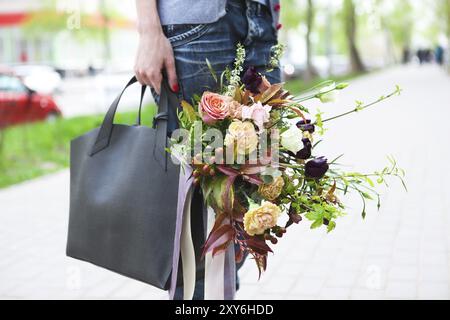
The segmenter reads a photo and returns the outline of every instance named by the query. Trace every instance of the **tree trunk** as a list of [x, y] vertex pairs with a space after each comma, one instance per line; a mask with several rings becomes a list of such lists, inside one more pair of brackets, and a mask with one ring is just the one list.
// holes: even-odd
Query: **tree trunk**
[[327, 21], [325, 33], [326, 49], [326, 55], [329, 63], [327, 71], [329, 77], [333, 76], [333, 15], [331, 3], [334, 0], [328, 0], [327, 5], [327, 11], [326, 16], [328, 21]]
[[313, 51], [311, 40], [311, 36], [314, 24], [315, 12], [314, 3], [313, 5], [313, 0], [308, 0], [307, 13], [307, 22], [306, 45], [306, 62], [307, 68], [305, 76], [306, 80], [310, 80], [318, 75], [312, 61]]
[[363, 63], [358, 49], [356, 43], [357, 22], [356, 15], [355, 6], [352, 0], [344, 0], [344, 22], [349, 53], [352, 72], [365, 72], [365, 67]]
[[106, 2], [105, 0], [101, 0], [100, 4], [100, 8], [103, 22], [103, 27], [102, 32], [103, 34], [104, 60], [105, 68], [111, 58], [111, 50], [110, 37], [109, 24], [110, 20], [108, 15]]
[[446, 0], [446, 9], [447, 35], [447, 40], [448, 38], [447, 45], [447, 69], [450, 74], [450, 56], [449, 58], [450, 50], [450, 0]]

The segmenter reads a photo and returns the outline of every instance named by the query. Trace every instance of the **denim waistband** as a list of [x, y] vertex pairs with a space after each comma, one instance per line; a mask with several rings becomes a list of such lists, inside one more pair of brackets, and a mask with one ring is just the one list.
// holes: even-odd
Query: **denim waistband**
[[248, 14], [252, 15], [256, 15], [258, 16], [262, 14], [263, 10], [269, 10], [269, 8], [265, 5], [259, 2], [252, 0], [227, 0], [230, 4], [235, 6], [238, 7], [238, 6], [242, 8], [243, 10], [247, 9], [248, 10]]

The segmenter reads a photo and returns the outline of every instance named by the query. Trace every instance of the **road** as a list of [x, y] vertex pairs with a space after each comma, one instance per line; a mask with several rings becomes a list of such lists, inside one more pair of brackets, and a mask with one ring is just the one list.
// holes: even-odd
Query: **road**
[[[61, 109], [64, 117], [70, 117], [95, 114], [104, 114], [112, 102], [130, 79], [132, 74], [126, 73], [117, 73], [113, 74], [101, 74], [93, 77], [71, 78], [64, 80], [57, 94], [55, 94], [55, 99], [58, 105]], [[119, 111], [131, 110], [138, 106], [140, 94], [140, 88], [137, 84], [127, 89], [123, 96], [119, 107]], [[153, 101], [151, 95], [148, 91], [144, 103], [148, 103]]]
[[[391, 91], [397, 83], [404, 89], [402, 94], [374, 108], [331, 123], [318, 152], [331, 158], [345, 152], [341, 163], [348, 164], [347, 169], [365, 171], [378, 169], [386, 164], [385, 155], [393, 155], [406, 171], [409, 192], [405, 192], [397, 181], [392, 181], [389, 189], [382, 189], [382, 206], [379, 213], [371, 206], [366, 219], [362, 220], [360, 214], [361, 204], [355, 196], [348, 199], [348, 215], [339, 220], [335, 231], [329, 234], [322, 230], [310, 230], [307, 221], [291, 228], [288, 233], [274, 248], [275, 254], [269, 257], [268, 270], [258, 283], [256, 267], [248, 260], [240, 272], [242, 288], [236, 296], [240, 299], [450, 299], [450, 236], [449, 211], [450, 151], [447, 139], [450, 135], [448, 120], [450, 116], [450, 78], [434, 66], [410, 66], [393, 68], [357, 79], [341, 95], [337, 103], [327, 105], [309, 104], [313, 109], [316, 105], [330, 116], [352, 107], [355, 99], [369, 101]], [[167, 299], [165, 292], [76, 260], [64, 256], [67, 227], [69, 191], [69, 172], [64, 171], [20, 184], [0, 191], [0, 298], [7, 299], [103, 299]]]

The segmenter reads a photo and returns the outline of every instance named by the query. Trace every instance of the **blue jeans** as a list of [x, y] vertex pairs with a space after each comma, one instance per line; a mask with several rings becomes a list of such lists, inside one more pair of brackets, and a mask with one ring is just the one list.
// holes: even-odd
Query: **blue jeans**
[[[219, 79], [226, 67], [232, 67], [235, 57], [237, 43], [243, 44], [246, 49], [246, 66], [255, 66], [257, 70], [264, 74], [271, 83], [280, 83], [280, 70], [276, 69], [266, 74], [265, 69], [270, 57], [270, 50], [277, 42], [277, 36], [272, 24], [270, 9], [258, 3], [247, 0], [229, 0], [226, 9], [226, 15], [216, 22], [209, 24], [183, 25], [170, 25], [162, 27], [173, 47], [180, 90], [180, 98], [190, 101], [194, 94], [200, 95], [206, 90], [216, 90], [218, 86], [212, 76], [205, 60], [209, 60]], [[201, 248], [206, 238], [203, 217], [203, 199], [198, 189], [194, 196], [192, 207], [192, 235], [196, 254], [197, 278], [194, 295], [194, 300], [202, 300], [204, 296], [204, 261], [201, 257]], [[175, 299], [183, 299], [182, 276], [181, 263]], [[238, 264], [236, 270], [242, 266], [243, 262]], [[240, 287], [237, 280], [236, 288]]]

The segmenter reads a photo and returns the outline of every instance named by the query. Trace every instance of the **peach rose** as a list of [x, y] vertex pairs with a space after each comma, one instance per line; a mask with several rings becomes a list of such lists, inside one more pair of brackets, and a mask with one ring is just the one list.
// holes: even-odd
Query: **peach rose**
[[242, 119], [242, 113], [243, 105], [238, 102], [234, 100], [232, 100], [229, 104], [229, 114], [230, 118], [235, 119]]
[[229, 107], [230, 97], [223, 96], [215, 93], [209, 92], [204, 92], [201, 98], [199, 105], [199, 112], [202, 117], [203, 121], [208, 124], [214, 124], [216, 121], [225, 119], [229, 113]]

